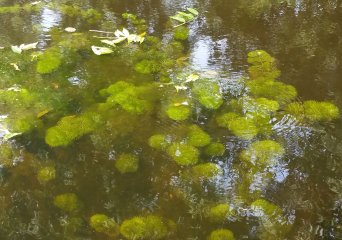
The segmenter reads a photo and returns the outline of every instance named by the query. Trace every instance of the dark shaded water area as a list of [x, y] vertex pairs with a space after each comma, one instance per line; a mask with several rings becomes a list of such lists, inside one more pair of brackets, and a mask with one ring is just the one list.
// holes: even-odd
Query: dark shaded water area
[[[183, 240], [268, 239], [342, 239], [342, 129], [339, 111], [342, 106], [342, 0], [207, 0], [166, 1], [158, 0], [116, 1], [103, 0], [93, 1], [0, 1], [0, 239], [179, 239]], [[170, 18], [182, 10], [186, 23]]]

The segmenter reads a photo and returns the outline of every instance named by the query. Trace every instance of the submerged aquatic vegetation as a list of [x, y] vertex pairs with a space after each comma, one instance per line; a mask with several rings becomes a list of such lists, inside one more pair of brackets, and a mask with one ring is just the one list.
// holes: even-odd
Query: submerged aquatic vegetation
[[202, 163], [204, 164], [199, 164], [197, 165], [192, 167], [190, 172], [193, 179], [208, 180], [216, 176], [221, 173], [219, 166], [213, 163]]
[[188, 39], [189, 37], [189, 28], [188, 28], [185, 26], [181, 26], [177, 28], [174, 31], [174, 39], [180, 41], [184, 41]]
[[198, 147], [203, 147], [207, 145], [211, 142], [211, 138], [210, 138], [209, 134], [204, 131], [199, 127], [196, 125], [192, 125], [189, 127], [188, 136], [188, 143], [193, 146]]
[[191, 108], [190, 110], [189, 106], [182, 105], [176, 106], [174, 104], [170, 104], [167, 110], [166, 111], [167, 114], [170, 119], [178, 121], [182, 121], [188, 119], [191, 113]]
[[240, 157], [241, 160], [248, 163], [259, 166], [263, 166], [272, 165], [276, 163], [285, 153], [285, 151], [283, 147], [278, 143], [272, 140], [262, 140], [264, 141], [259, 141], [252, 143], [250, 147], [247, 149], [241, 152]]
[[38, 73], [43, 74], [45, 74], [50, 73], [55, 71], [59, 68], [62, 63], [63, 56], [58, 48], [54, 48], [54, 47], [47, 50], [42, 54], [38, 56], [38, 60], [36, 69]]
[[212, 222], [221, 223], [225, 221], [226, 221], [230, 214], [233, 214], [231, 209], [230, 208], [229, 204], [225, 203], [220, 203], [222, 204], [218, 204], [210, 208], [207, 213], [207, 216]]
[[209, 156], [223, 156], [225, 152], [225, 147], [222, 143], [216, 142], [214, 142], [210, 144], [204, 149], [204, 153]]
[[198, 149], [188, 144], [182, 143], [173, 143], [172, 145], [168, 147], [167, 151], [168, 155], [172, 157], [176, 162], [178, 164], [182, 166], [193, 165], [197, 163], [198, 161], [199, 153]]
[[182, 24], [179, 25], [174, 26], [177, 27], [178, 27], [189, 22], [193, 21], [198, 15], [199, 14], [197, 10], [193, 8], [187, 8], [186, 11], [178, 11], [177, 14], [174, 15], [170, 17], [172, 19]]
[[135, 172], [138, 170], [139, 164], [139, 160], [136, 155], [130, 154], [121, 154], [115, 162], [115, 166], [121, 174], [122, 173], [130, 173]]
[[101, 121], [100, 115], [94, 112], [88, 112], [82, 114], [78, 116], [73, 115], [64, 117], [58, 121], [57, 125], [52, 127], [47, 130], [45, 138], [46, 143], [53, 147], [62, 146], [66, 146], [70, 144], [75, 140], [81, 137], [86, 134], [90, 133], [98, 127]]
[[306, 119], [313, 122], [318, 121], [331, 121], [337, 119], [339, 116], [339, 109], [333, 104], [329, 102], [320, 102], [314, 101], [310, 100], [312, 101], [305, 101], [304, 103], [294, 102], [289, 104], [285, 107], [285, 111], [299, 119]]
[[0, 145], [0, 166], [9, 167], [13, 164], [13, 161], [15, 157], [14, 151], [12, 147], [9, 143], [3, 142], [1, 142]]
[[73, 213], [77, 212], [80, 208], [80, 202], [76, 194], [72, 193], [66, 193], [58, 195], [54, 198], [53, 204], [54, 202], [54, 205], [64, 211], [69, 213]]
[[170, 144], [166, 138], [166, 136], [161, 134], [155, 134], [157, 135], [153, 135], [148, 139], [148, 143], [150, 147], [160, 150], [165, 150], [168, 145]]
[[209, 237], [208, 236], [208, 240], [235, 240], [234, 234], [229, 230], [227, 229], [218, 229], [213, 231], [212, 231]]
[[55, 179], [56, 175], [56, 171], [55, 167], [51, 166], [46, 167], [42, 168], [38, 171], [37, 179], [41, 182], [47, 182], [52, 180]]
[[217, 83], [212, 81], [208, 79], [201, 79], [196, 81], [195, 80], [193, 87], [193, 93], [194, 91], [196, 97], [201, 104], [205, 107], [209, 109], [217, 109], [221, 106], [223, 102], [223, 98], [221, 93], [220, 91], [220, 87]]
[[280, 72], [277, 68], [275, 61], [275, 59], [266, 52], [262, 50], [256, 50], [251, 52], [250, 53], [249, 51], [247, 60], [250, 65], [251, 65], [248, 70], [251, 78], [254, 79], [262, 78], [267, 79], [274, 79], [280, 76]]
[[139, 73], [145, 74], [158, 73], [162, 68], [161, 64], [153, 60], [144, 59], [136, 64], [135, 63], [134, 69]]
[[130, 219], [123, 221], [120, 227], [120, 233], [127, 239], [132, 240], [136, 240], [149, 239], [154, 240], [161, 239], [167, 236], [168, 232], [168, 228], [167, 224], [163, 220], [163, 219], [157, 216], [149, 215], [145, 217], [134, 217]]
[[96, 232], [103, 233], [111, 237], [115, 237], [119, 235], [119, 225], [113, 220], [115, 219], [110, 218], [107, 216], [103, 214], [96, 214], [92, 216], [91, 217], [89, 223], [90, 225]]

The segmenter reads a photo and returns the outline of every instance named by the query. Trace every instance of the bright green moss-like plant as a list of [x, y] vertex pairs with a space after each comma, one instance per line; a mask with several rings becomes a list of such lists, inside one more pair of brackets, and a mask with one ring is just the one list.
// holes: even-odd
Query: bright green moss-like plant
[[193, 88], [193, 93], [194, 91], [196, 97], [201, 104], [205, 107], [209, 109], [217, 109], [221, 106], [223, 102], [223, 98], [218, 83], [212, 81], [208, 79], [202, 79], [195, 82]]
[[182, 26], [175, 28], [174, 33], [174, 39], [179, 41], [183, 41], [188, 39], [189, 35], [189, 28], [185, 26]]
[[277, 163], [278, 159], [279, 159], [284, 155], [285, 151], [283, 147], [278, 143], [272, 140], [266, 140], [262, 141], [259, 141], [252, 143], [250, 147], [242, 152], [240, 155], [240, 159], [245, 162], [253, 164], [253, 165], [264, 166], [272, 164]]
[[169, 144], [169, 142], [167, 140], [165, 135], [160, 134], [156, 134], [156, 135], [151, 136], [148, 141], [149, 146], [156, 149], [160, 150], [164, 150]]
[[249, 68], [249, 73], [251, 78], [254, 79], [261, 78], [274, 79], [280, 76], [280, 72], [277, 68], [275, 63], [275, 59], [272, 57], [266, 52], [262, 50], [256, 50], [249, 53], [248, 54], [247, 62], [252, 65]]
[[223, 156], [225, 152], [225, 146], [221, 143], [215, 142], [210, 144], [205, 148], [204, 153], [209, 156]]
[[216, 176], [221, 173], [219, 166], [213, 163], [205, 163], [197, 165], [191, 168], [191, 176], [195, 179], [208, 180]]
[[61, 119], [57, 124], [57, 125], [52, 127], [47, 130], [45, 138], [46, 143], [53, 147], [62, 146], [66, 146], [82, 136], [91, 132], [99, 126], [100, 122], [100, 117], [97, 113], [89, 112], [78, 116], [68, 116]]
[[305, 101], [303, 105], [305, 113], [305, 117], [311, 121], [330, 121], [338, 118], [339, 116], [339, 111], [338, 107], [331, 103], [327, 102], [307, 101]]
[[103, 214], [96, 214], [92, 216], [91, 217], [89, 223], [90, 225], [96, 232], [103, 233], [111, 237], [115, 237], [119, 235], [119, 225], [113, 220], [115, 219], [110, 218], [107, 216]]
[[228, 204], [220, 203], [222, 204], [217, 204], [217, 205], [212, 207], [208, 210], [207, 217], [213, 222], [221, 223], [227, 220], [228, 216], [232, 213], [231, 212], [229, 204]]
[[117, 160], [115, 162], [115, 166], [119, 171], [121, 173], [130, 173], [135, 172], [138, 170], [139, 164], [139, 160], [135, 155], [131, 154], [121, 154]]
[[161, 64], [153, 60], [144, 59], [136, 64], [135, 64], [134, 68], [138, 73], [147, 74], [158, 73], [161, 69]]
[[196, 125], [192, 125], [189, 127], [188, 138], [188, 143], [193, 146], [198, 147], [202, 147], [208, 145], [211, 141], [211, 137], [204, 131], [199, 127]]
[[235, 240], [234, 234], [229, 230], [227, 229], [219, 229], [212, 231], [208, 239], [209, 240]]
[[218, 116], [216, 119], [216, 123], [217, 121], [218, 126], [226, 128], [228, 128], [231, 121], [236, 119], [240, 116], [238, 114], [231, 112]]
[[252, 99], [254, 98], [249, 98], [245, 100], [243, 100], [243, 107], [242, 107], [245, 114], [256, 115], [264, 116], [268, 116], [270, 113], [275, 112], [279, 109], [279, 103], [276, 101], [265, 98], [260, 98]]
[[189, 106], [179, 105], [181, 106], [175, 106], [174, 104], [170, 104], [167, 110], [166, 111], [167, 114], [170, 119], [178, 121], [182, 121], [188, 119], [191, 113], [191, 108], [190, 110]]
[[257, 215], [260, 215], [260, 211], [262, 211], [262, 214], [266, 215], [269, 218], [274, 218], [282, 215], [282, 210], [276, 205], [271, 203], [266, 200], [262, 199], [258, 199], [252, 203], [251, 206], [251, 207], [253, 210], [258, 212]]
[[167, 150], [168, 155], [172, 157], [177, 163], [178, 164], [183, 166], [196, 164], [198, 161], [199, 153], [198, 149], [188, 144], [178, 143], [173, 143]]
[[69, 213], [73, 213], [78, 211], [80, 207], [80, 202], [76, 194], [72, 193], [64, 193], [66, 194], [57, 195], [54, 199], [54, 205], [64, 211]]
[[56, 48], [51, 48], [47, 50], [43, 53], [43, 54], [39, 56], [36, 69], [38, 73], [43, 74], [45, 74], [50, 73], [55, 71], [59, 68], [62, 63], [63, 56], [62, 55], [60, 52], [60, 50]]
[[164, 238], [168, 234], [168, 230], [167, 226], [161, 218], [153, 215], [151, 215], [144, 217], [134, 217], [123, 222], [120, 227], [120, 232], [126, 239], [133, 240], [139, 240], [146, 239], [146, 240], [150, 239], [155, 240]]
[[55, 167], [51, 166], [47, 166], [49, 167], [45, 167], [39, 170], [37, 177], [37, 179], [41, 182], [47, 182], [52, 180], [55, 179], [56, 175], [56, 171]]

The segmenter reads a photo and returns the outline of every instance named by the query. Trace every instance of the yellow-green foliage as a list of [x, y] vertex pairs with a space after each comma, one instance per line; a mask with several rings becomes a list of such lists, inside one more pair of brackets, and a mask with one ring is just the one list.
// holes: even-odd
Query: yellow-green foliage
[[174, 104], [170, 104], [167, 109], [166, 112], [169, 118], [173, 120], [180, 121], [188, 119], [191, 113], [190, 107], [182, 105], [176, 106]]
[[139, 160], [135, 155], [131, 154], [121, 154], [115, 162], [115, 166], [121, 174], [122, 173], [130, 173], [135, 172], [138, 170], [139, 164]]
[[306, 101], [305, 101], [303, 104], [296, 102], [290, 104], [286, 106], [285, 111], [290, 114], [300, 119], [304, 118], [310, 121], [331, 121], [336, 119], [339, 118], [339, 111], [338, 107], [333, 104], [329, 102]]
[[257, 215], [261, 214], [260, 213], [260, 211], [269, 218], [275, 218], [282, 215], [282, 210], [276, 205], [271, 203], [266, 200], [262, 199], [258, 199], [252, 203], [251, 206], [251, 207], [253, 210], [258, 212]]
[[21, 10], [21, 6], [17, 4], [16, 5], [10, 6], [0, 7], [0, 14], [7, 13], [16, 13], [20, 11]]
[[192, 178], [197, 179], [203, 180], [210, 179], [216, 176], [220, 173], [220, 169], [219, 166], [213, 163], [205, 163], [197, 165], [193, 167], [192, 166], [191, 173]]
[[31, 92], [26, 89], [11, 90], [5, 89], [0, 89], [0, 100], [2, 105], [10, 106], [13, 105], [18, 107], [27, 108], [32, 107], [32, 105], [34, 105], [37, 100], [37, 95]]
[[169, 144], [169, 142], [167, 140], [165, 135], [160, 134], [156, 134], [156, 135], [151, 136], [148, 141], [149, 146], [156, 149], [162, 150], [166, 149], [166, 148]]
[[265, 140], [263, 141], [259, 141], [252, 143], [250, 147], [247, 149], [241, 152], [240, 157], [241, 160], [248, 163], [259, 166], [265, 166], [274, 163], [284, 155], [285, 151], [283, 147], [278, 143], [272, 140]]
[[33, 11], [37, 11], [41, 9], [41, 4], [38, 4], [34, 5], [30, 3], [26, 3], [28, 4], [21, 5], [17, 4], [10, 6], [8, 6], [0, 7], [0, 14], [14, 13], [18, 13], [22, 11], [30, 12]]
[[252, 80], [247, 82], [247, 86], [251, 94], [256, 97], [261, 97], [271, 99], [276, 101], [280, 104], [285, 104], [290, 102], [296, 98], [297, 94], [297, 92], [295, 88], [291, 85], [285, 84], [281, 82], [277, 81], [261, 79], [256, 79], [258, 80]]
[[217, 205], [210, 208], [207, 213], [207, 217], [213, 222], [221, 223], [227, 220], [228, 216], [232, 213], [231, 212], [229, 204], [225, 204], [221, 203], [223, 204], [217, 204]]
[[196, 97], [201, 104], [205, 107], [209, 109], [217, 109], [222, 105], [223, 101], [222, 95], [220, 91], [220, 87], [217, 83], [212, 81], [208, 79], [200, 79], [202, 80], [197, 80], [194, 84], [193, 88], [193, 92], [194, 92]]
[[208, 134], [199, 127], [196, 125], [192, 125], [189, 127], [188, 138], [188, 143], [193, 146], [198, 147], [202, 147], [208, 145], [211, 141], [209, 134]]
[[151, 60], [145, 59], [143, 60], [142, 60], [136, 64], [135, 63], [134, 69], [139, 73], [146, 74], [157, 73], [161, 70], [162, 66], [161, 64], [154, 60]]
[[80, 116], [74, 116], [76, 115], [64, 117], [54, 126], [48, 129], [46, 133], [45, 139], [46, 143], [53, 147], [62, 146], [66, 146], [82, 136], [91, 132], [98, 127], [101, 121], [100, 117], [97, 113], [91, 112], [81, 114]]
[[209, 144], [206, 148], [205, 147], [204, 153], [209, 156], [221, 156], [223, 155], [225, 151], [225, 146], [221, 143], [217, 142]]
[[172, 157], [178, 164], [183, 166], [196, 164], [198, 161], [199, 153], [198, 149], [188, 144], [180, 143], [173, 143], [172, 145], [168, 147], [167, 151], [168, 155]]
[[255, 124], [253, 120], [245, 117], [241, 117], [238, 115], [234, 113], [227, 113], [220, 116], [216, 119], [219, 126], [227, 128], [235, 135], [240, 138], [247, 140], [253, 139], [258, 133], [258, 129]]
[[102, 18], [102, 14], [101, 13], [94, 9], [91, 8], [86, 10], [81, 11], [81, 15], [83, 19], [84, 18], [87, 22], [91, 24], [95, 23], [101, 19]]
[[3, 142], [1, 143], [0, 144], [0, 164], [1, 166], [10, 167], [13, 163], [14, 153], [12, 147], [7, 143]]
[[280, 76], [280, 72], [277, 68], [275, 63], [275, 59], [272, 57], [266, 52], [262, 50], [256, 50], [249, 53], [248, 52], [248, 56], [247, 60], [250, 65], [249, 70], [250, 77], [253, 79], [261, 78], [274, 79]]
[[78, 6], [74, 5], [60, 4], [56, 5], [52, 4], [51, 6], [56, 8], [62, 12], [62, 14], [72, 17], [78, 17], [78, 16], [85, 20], [89, 23], [91, 24], [96, 22], [100, 20], [102, 18], [102, 14], [96, 10], [91, 8], [85, 10], [81, 8]]
[[63, 56], [58, 48], [51, 48], [47, 50], [43, 53], [44, 54], [39, 55], [37, 64], [36, 69], [37, 72], [41, 74], [45, 74], [50, 73], [55, 71], [59, 68], [62, 63]]
[[242, 99], [242, 104], [243, 112], [246, 114], [268, 116], [270, 113], [275, 112], [279, 109], [279, 103], [276, 101], [265, 98], [258, 98], [254, 99], [252, 98], [248, 98], [246, 99]]
[[56, 171], [55, 168], [56, 167], [50, 166], [42, 168], [41, 168], [38, 173], [37, 178], [40, 182], [47, 182], [52, 180], [55, 179], [56, 175]]
[[80, 207], [80, 203], [78, 198], [76, 194], [72, 193], [63, 193], [65, 194], [58, 195], [55, 197], [53, 202], [55, 206], [66, 212], [70, 213], [74, 213], [78, 211]]
[[174, 33], [174, 39], [176, 40], [183, 41], [188, 39], [189, 35], [189, 28], [185, 26], [182, 26], [175, 28]]
[[227, 229], [219, 229], [212, 231], [208, 239], [209, 240], [235, 240], [234, 234], [229, 230]]
[[134, 217], [123, 222], [120, 227], [120, 232], [126, 239], [133, 240], [140, 240], [144, 239], [148, 240], [149, 239], [154, 240], [161, 239], [167, 236], [168, 230], [167, 224], [164, 223], [163, 219], [157, 216], [149, 215], [145, 217]]
[[129, 13], [125, 12], [127, 13], [123, 13], [122, 15], [123, 19], [129, 20], [132, 24], [137, 25], [143, 25], [147, 22], [143, 19], [139, 19], [136, 15]]
[[92, 228], [96, 231], [102, 233], [103, 233], [111, 237], [115, 237], [119, 235], [119, 228], [118, 224], [113, 220], [115, 219], [110, 218], [107, 216], [103, 214], [96, 214], [92, 216], [91, 217], [89, 223]]
[[152, 105], [153, 97], [153, 91], [154, 89], [152, 85], [142, 86], [136, 86], [132, 84], [123, 81], [119, 81], [105, 89], [101, 90], [100, 93], [102, 95], [111, 95], [107, 99], [106, 103], [112, 106], [119, 105], [123, 109], [128, 112], [135, 114], [141, 114], [152, 109], [153, 103]]
[[19, 116], [15, 116], [8, 118], [7, 117], [5, 121], [6, 123], [8, 128], [11, 132], [24, 133], [28, 132], [33, 129], [41, 125], [41, 121], [34, 115], [27, 112], [23, 112], [20, 116], [20, 113]]

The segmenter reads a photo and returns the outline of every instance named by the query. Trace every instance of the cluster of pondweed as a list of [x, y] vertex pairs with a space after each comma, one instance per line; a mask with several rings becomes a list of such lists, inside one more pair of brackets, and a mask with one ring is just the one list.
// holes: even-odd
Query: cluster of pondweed
[[63, 56], [60, 49], [57, 47], [51, 47], [42, 54], [38, 56], [38, 60], [36, 69], [38, 73], [43, 74], [45, 74], [53, 72], [57, 70], [60, 66], [62, 64]]
[[28, 4], [20, 5], [18, 4], [10, 6], [6, 6], [0, 7], [0, 14], [12, 14], [19, 13], [23, 11], [28, 12], [36, 12], [41, 10], [42, 8], [42, 4], [40, 3], [36, 4], [26, 3]]
[[38, 181], [42, 183], [48, 182], [56, 178], [56, 170], [54, 166], [47, 166], [45, 167], [41, 167], [43, 168], [39, 169], [37, 176]]
[[125, 154], [121, 154], [115, 161], [115, 166], [120, 173], [129, 173], [136, 172], [138, 169], [139, 165], [139, 161], [138, 157], [133, 154], [127, 153]]
[[208, 238], [208, 240], [235, 240], [235, 238], [233, 232], [227, 229], [218, 229], [211, 232]]
[[82, 203], [80, 201], [76, 194], [72, 193], [62, 193], [64, 194], [57, 195], [54, 199], [53, 204], [60, 209], [70, 214], [74, 214], [78, 212], [81, 208]]
[[96, 232], [103, 233], [111, 237], [115, 237], [119, 235], [119, 226], [115, 221], [114, 219], [108, 217], [107, 215], [103, 214], [96, 214], [92, 216], [91, 217], [89, 223], [90, 225]]

